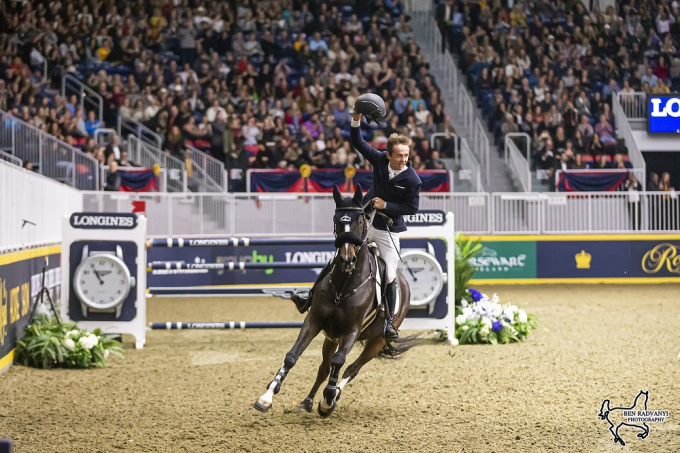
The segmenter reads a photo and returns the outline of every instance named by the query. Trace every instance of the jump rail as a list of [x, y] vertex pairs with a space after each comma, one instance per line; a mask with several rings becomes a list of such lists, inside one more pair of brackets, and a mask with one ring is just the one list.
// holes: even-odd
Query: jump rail
[[300, 262], [235, 262], [213, 263], [203, 263], [167, 262], [153, 262], [147, 264], [147, 270], [235, 270], [258, 269], [274, 269], [297, 268], [301, 269], [320, 268], [325, 267], [327, 263], [322, 262], [318, 263]]
[[289, 244], [300, 245], [325, 245], [334, 243], [334, 238], [247, 238], [243, 237], [241, 238], [215, 238], [205, 239], [179, 238], [173, 239], [169, 238], [165, 239], [152, 239], [147, 241], [147, 247], [151, 248], [156, 247], [203, 247], [226, 246], [252, 246], [275, 245], [285, 245]]
[[190, 322], [154, 322], [149, 324], [150, 330], [171, 330], [194, 329], [219, 329], [217, 330], [264, 328], [300, 328], [303, 323], [298, 321], [298, 322], [233, 322], [198, 322], [194, 323]]

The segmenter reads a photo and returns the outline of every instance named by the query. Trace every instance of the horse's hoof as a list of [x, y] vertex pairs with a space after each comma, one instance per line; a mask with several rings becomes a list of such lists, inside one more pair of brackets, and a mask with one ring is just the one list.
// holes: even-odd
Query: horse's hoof
[[296, 405], [294, 405], [293, 410], [296, 412], [306, 412], [311, 413], [313, 409], [313, 399], [308, 397], [303, 400], [303, 401]]
[[321, 401], [318, 405], [318, 411], [319, 415], [325, 418], [329, 417], [333, 412], [335, 409], [336, 405], [336, 401], [334, 400], [331, 406], [326, 410], [322, 408], [322, 406]]
[[271, 408], [272, 407], [272, 403], [265, 402], [260, 399], [253, 404], [253, 407], [257, 410], [262, 413], [264, 413], [268, 412]]

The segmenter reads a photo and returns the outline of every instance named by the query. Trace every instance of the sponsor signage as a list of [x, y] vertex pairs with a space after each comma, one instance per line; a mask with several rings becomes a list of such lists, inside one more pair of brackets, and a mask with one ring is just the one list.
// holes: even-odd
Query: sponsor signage
[[446, 220], [446, 216], [443, 211], [435, 210], [422, 210], [417, 213], [413, 215], [407, 215], [403, 216], [405, 222], [407, 226], [422, 226], [443, 225]]
[[137, 224], [137, 218], [136, 214], [119, 214], [97, 213], [75, 213], [70, 216], [70, 225], [75, 228], [86, 229], [134, 229]]
[[648, 104], [648, 132], [652, 134], [680, 134], [680, 94], [668, 94], [664, 95], [650, 95], [647, 100]]
[[475, 257], [471, 258], [471, 262], [476, 268], [475, 278], [480, 279], [505, 279], [509, 278], [518, 279], [531, 279], [536, 278], [536, 241], [509, 241], [505, 242], [495, 241], [482, 241], [483, 248], [481, 253]]
[[641, 279], [662, 278], [666, 281], [677, 278], [680, 284], [680, 235], [655, 236], [655, 239], [647, 239], [642, 234], [639, 239], [617, 239], [611, 236], [598, 240], [597, 236], [575, 236], [567, 238], [561, 235], [560, 240], [551, 240], [550, 236], [527, 236], [528, 240], [512, 240], [487, 236], [481, 238], [484, 251], [470, 260], [478, 268], [472, 280], [484, 283], [507, 282], [526, 280], [538, 281], [545, 279], [554, 282], [562, 281], [568, 283], [570, 279], [601, 281], [607, 278], [613, 282], [632, 283]]
[[16, 343], [23, 335], [23, 327], [26, 326], [35, 297], [40, 290], [42, 271], [45, 255], [49, 257], [45, 278], [45, 285], [50, 291], [50, 295], [54, 301], [58, 301], [60, 296], [61, 275], [60, 270], [60, 254], [57, 246], [40, 249], [18, 252], [0, 256], [0, 362], [4, 367], [5, 358], [14, 348]]

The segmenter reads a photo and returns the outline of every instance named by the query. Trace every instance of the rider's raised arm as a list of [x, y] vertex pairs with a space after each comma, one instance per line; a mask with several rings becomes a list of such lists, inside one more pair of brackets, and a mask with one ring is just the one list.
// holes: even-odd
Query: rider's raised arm
[[351, 127], [351, 133], [350, 137], [352, 146], [360, 153], [374, 166], [380, 165], [380, 160], [385, 153], [377, 150], [365, 142], [361, 134], [360, 125], [362, 120], [352, 120]]

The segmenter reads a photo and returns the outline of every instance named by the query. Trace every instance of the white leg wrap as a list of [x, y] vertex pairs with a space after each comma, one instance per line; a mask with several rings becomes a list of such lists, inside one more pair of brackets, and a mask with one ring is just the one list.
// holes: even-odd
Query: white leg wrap
[[338, 388], [341, 390], [343, 390], [344, 386], [348, 383], [350, 379], [348, 378], [344, 378], [346, 379], [342, 379], [338, 385]]

